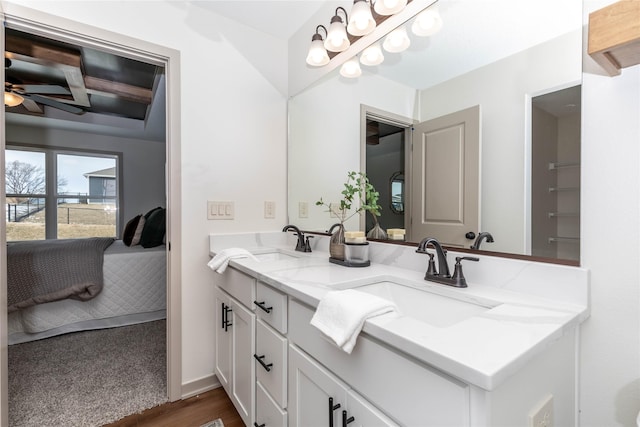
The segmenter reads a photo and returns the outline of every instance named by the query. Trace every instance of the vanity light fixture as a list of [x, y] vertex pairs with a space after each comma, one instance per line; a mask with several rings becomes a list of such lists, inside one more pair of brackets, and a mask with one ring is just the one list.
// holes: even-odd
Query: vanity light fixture
[[401, 52], [405, 50], [409, 47], [411, 42], [407, 34], [406, 27], [403, 25], [390, 32], [386, 37], [383, 44], [384, 49], [388, 52], [393, 53], [397, 53]]
[[350, 78], [354, 78], [359, 77], [362, 73], [357, 57], [354, 57], [347, 61], [341, 66], [340, 73], [343, 77]]
[[438, 32], [442, 28], [443, 24], [442, 19], [439, 13], [437, 6], [431, 6], [417, 15], [412, 25], [412, 31], [415, 35], [422, 36], [430, 36]]
[[384, 56], [380, 44], [377, 42], [364, 49], [360, 57], [360, 62], [364, 65], [371, 66], [380, 65], [384, 60]]
[[371, 12], [371, 4], [366, 0], [354, 0], [348, 25], [347, 30], [349, 33], [355, 36], [363, 36], [372, 32], [376, 27], [376, 23]]
[[401, 11], [407, 4], [407, 0], [376, 0], [374, 7], [374, 11], [379, 15], [387, 16], [392, 15], [396, 13]]
[[327, 34], [327, 29], [322, 25], [317, 25], [315, 34], [312, 37], [312, 41], [306, 60], [307, 64], [314, 66], [322, 66], [328, 64], [330, 59], [324, 45], [322, 36], [318, 32], [320, 28], [324, 29], [326, 36]]
[[5, 106], [12, 107], [18, 106], [19, 105], [24, 101], [23, 97], [17, 94], [5, 90], [4, 95], [4, 102]]
[[345, 16], [345, 21], [348, 21], [348, 16], [346, 10], [341, 7], [337, 7], [334, 15], [331, 19], [327, 37], [324, 43], [326, 50], [334, 52], [342, 52], [350, 47], [350, 42], [348, 38], [345, 24], [341, 17], [337, 13], [341, 9]]

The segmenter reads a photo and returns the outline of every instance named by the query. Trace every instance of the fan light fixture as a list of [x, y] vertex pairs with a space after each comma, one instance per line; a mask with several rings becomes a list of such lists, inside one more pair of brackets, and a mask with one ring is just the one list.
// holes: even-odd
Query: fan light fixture
[[348, 21], [348, 16], [346, 10], [339, 6], [331, 20], [326, 40], [325, 39], [324, 46], [326, 50], [334, 52], [342, 52], [350, 47], [350, 42], [347, 35], [346, 27], [342, 18], [338, 15], [338, 11], [341, 9], [345, 16], [345, 20]]
[[410, 45], [410, 40], [407, 34], [405, 26], [402, 26], [397, 28], [391, 32], [387, 35], [383, 44], [384, 49], [388, 52], [394, 53], [398, 53], [403, 51], [407, 49]]
[[352, 78], [359, 77], [362, 73], [357, 57], [354, 57], [349, 60], [343, 64], [340, 70], [340, 74], [344, 77], [348, 78]]
[[373, 66], [381, 64], [384, 60], [384, 56], [381, 48], [379, 43], [374, 43], [363, 51], [360, 58], [360, 62], [364, 65]]
[[4, 102], [5, 106], [12, 107], [14, 107], [20, 105], [24, 100], [25, 99], [21, 96], [12, 92], [6, 91], [4, 93]]
[[396, 13], [401, 11], [407, 4], [407, 0], [376, 0], [374, 7], [374, 11], [379, 15], [387, 16], [392, 15]]
[[312, 41], [306, 60], [307, 64], [314, 66], [321, 66], [325, 65], [329, 63], [329, 59], [328, 54], [324, 46], [322, 37], [318, 32], [320, 28], [324, 29], [326, 35], [327, 33], [326, 28], [322, 25], [317, 25], [315, 34], [312, 37]]
[[418, 14], [412, 25], [412, 32], [419, 36], [430, 36], [438, 32], [442, 28], [443, 24], [442, 19], [436, 6], [432, 6]]
[[347, 27], [347, 31], [354, 36], [363, 36], [372, 32], [376, 27], [376, 23], [371, 12], [371, 4], [366, 0], [355, 0], [351, 12], [351, 16]]

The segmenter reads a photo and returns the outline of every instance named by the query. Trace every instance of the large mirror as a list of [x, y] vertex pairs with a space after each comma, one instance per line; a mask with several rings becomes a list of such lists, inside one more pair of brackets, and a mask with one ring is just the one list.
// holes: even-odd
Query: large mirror
[[[485, 237], [479, 250], [579, 261], [579, 165], [580, 93], [582, 50], [582, 1], [440, 0], [436, 4], [443, 21], [443, 28], [433, 36], [422, 38], [410, 34], [411, 46], [402, 53], [385, 53], [385, 62], [375, 67], [362, 66], [362, 75], [355, 79], [344, 78], [335, 70], [289, 100], [288, 216], [290, 222], [306, 230], [326, 231], [336, 220], [323, 208], [314, 205], [317, 200], [338, 201], [348, 171], [366, 171], [369, 176], [379, 172], [383, 179], [375, 186], [382, 193], [391, 190], [400, 175], [403, 180], [403, 210], [387, 208], [379, 219], [383, 228], [406, 228], [408, 241], [415, 241], [432, 234], [446, 243], [467, 248], [474, 244], [481, 232], [490, 232], [493, 242]], [[465, 111], [477, 119], [477, 154], [475, 158], [450, 148], [443, 151], [457, 158], [450, 167], [429, 157], [438, 145], [442, 119]], [[415, 225], [429, 221], [430, 215], [445, 223], [471, 216], [477, 222], [462, 233], [466, 240], [456, 243], [434, 232], [426, 231]], [[404, 148], [393, 162], [377, 159], [367, 148], [367, 125], [372, 123], [399, 128], [403, 131], [380, 136], [377, 146], [370, 149], [389, 155], [388, 150], [379, 149], [389, 141]], [[460, 212], [433, 198], [435, 189], [459, 201], [468, 186], [476, 186], [475, 213]], [[457, 167], [467, 162], [477, 168], [475, 175], [465, 181]], [[363, 229], [367, 222], [356, 217], [346, 224], [347, 230]], [[439, 164], [441, 170], [416, 172], [424, 164]], [[416, 147], [421, 144], [429, 154], [416, 155]], [[435, 128], [420, 128], [421, 124], [435, 121]], [[376, 165], [389, 164], [388, 173]], [[422, 200], [428, 190], [431, 200]]]

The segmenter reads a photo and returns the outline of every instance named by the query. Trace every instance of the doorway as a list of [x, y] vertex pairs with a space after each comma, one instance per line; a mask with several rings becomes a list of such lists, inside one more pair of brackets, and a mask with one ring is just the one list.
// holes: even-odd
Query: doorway
[[[180, 130], [179, 115], [180, 107], [179, 52], [160, 46], [72, 21], [38, 12], [15, 5], [5, 8], [3, 19], [7, 28], [31, 33], [68, 43], [93, 47], [141, 61], [153, 63], [165, 68], [167, 77], [166, 84], [167, 95], [166, 110], [166, 160], [167, 228], [166, 234], [167, 250], [167, 325], [166, 329], [167, 343], [167, 391], [170, 402], [181, 398], [181, 332], [180, 279], [181, 275], [180, 208]], [[0, 424], [4, 425], [8, 424], [7, 369], [7, 335], [6, 322], [7, 316], [6, 305], [2, 304], [0, 315], [3, 320], [0, 324], [0, 376], [2, 380], [0, 391]], [[3, 262], [0, 280], [0, 300], [6, 301], [6, 262]], [[0, 232], [0, 258], [6, 260], [6, 226]], [[5, 136], [3, 132], [0, 143], [1, 163], [4, 169]], [[2, 181], [2, 201], [5, 202], [4, 181]], [[4, 51], [4, 31], [0, 39]], [[4, 123], [4, 110], [0, 117]]]

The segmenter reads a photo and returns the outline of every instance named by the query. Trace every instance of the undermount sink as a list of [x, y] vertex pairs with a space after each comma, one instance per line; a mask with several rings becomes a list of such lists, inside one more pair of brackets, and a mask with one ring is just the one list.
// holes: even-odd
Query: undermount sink
[[299, 257], [276, 249], [268, 252], [254, 253], [254, 256], [260, 261], [274, 261], [287, 260], [291, 260], [299, 258]]
[[488, 311], [491, 307], [443, 296], [402, 284], [389, 281], [382, 281], [375, 283], [354, 287], [353, 289], [375, 295], [395, 303], [401, 315], [424, 322], [436, 327], [447, 327], [466, 319]]

